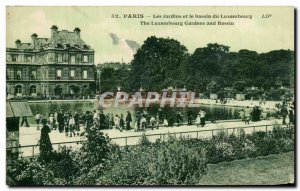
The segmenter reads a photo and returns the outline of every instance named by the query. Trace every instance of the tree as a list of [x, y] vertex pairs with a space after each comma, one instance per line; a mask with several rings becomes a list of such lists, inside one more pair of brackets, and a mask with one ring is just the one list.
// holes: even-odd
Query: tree
[[238, 93], [242, 93], [245, 89], [246, 85], [246, 82], [242, 80], [241, 81], [237, 81], [233, 84], [233, 88], [238, 91], [240, 92]]
[[152, 36], [147, 38], [143, 45], [137, 52], [134, 56], [132, 63], [131, 77], [130, 84], [132, 89], [138, 89], [141, 87], [146, 90], [157, 91], [163, 88], [160, 84], [164, 84], [166, 79], [182, 79], [184, 75], [182, 72], [181, 68], [183, 68], [187, 61], [189, 55], [185, 46], [181, 45], [177, 40], [166, 38], [159, 38]]

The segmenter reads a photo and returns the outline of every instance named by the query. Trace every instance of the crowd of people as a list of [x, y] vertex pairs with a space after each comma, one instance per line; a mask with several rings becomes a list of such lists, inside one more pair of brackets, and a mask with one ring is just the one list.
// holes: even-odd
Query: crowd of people
[[[154, 129], [158, 129], [163, 126], [165, 127], [182, 126], [185, 119], [184, 115], [179, 111], [170, 115], [165, 115], [169, 112], [164, 113], [160, 107], [154, 112], [149, 113], [146, 107], [142, 110], [135, 112], [135, 119], [133, 124], [133, 118], [131, 112], [127, 111], [125, 116], [122, 114], [118, 114], [106, 113], [102, 110], [86, 111], [85, 113], [66, 111], [64, 112], [62, 109], [51, 112], [48, 117], [43, 116], [37, 111], [35, 118], [37, 126], [37, 130], [40, 130], [40, 124], [42, 124], [40, 144], [40, 150], [47, 151], [52, 150], [50, 139], [48, 134], [53, 130], [57, 130], [61, 133], [65, 133], [65, 135], [69, 137], [76, 136], [82, 136], [89, 132], [92, 129], [96, 130], [111, 129], [115, 129], [121, 131], [125, 130], [144, 131], [148, 128]], [[252, 121], [259, 121], [262, 119], [268, 119], [268, 112], [265, 107], [259, 106], [255, 106], [251, 108], [248, 106], [239, 112], [239, 116], [247, 125]], [[275, 109], [275, 117], [282, 118], [282, 125], [287, 125], [286, 117], [290, 118], [288, 124], [295, 124], [294, 109], [294, 103], [285, 103], [281, 104], [276, 104]], [[187, 112], [187, 125], [195, 125], [198, 127], [204, 127], [206, 120], [206, 112], [200, 109], [200, 111], [195, 113], [195, 111], [189, 109]], [[22, 119], [21, 125], [29, 126], [26, 117]]]
[[[144, 131], [148, 128], [149, 129], [157, 129], [162, 126], [167, 127], [179, 126], [183, 125], [184, 119], [183, 114], [178, 110], [174, 116], [167, 116], [163, 113], [161, 108], [158, 109], [157, 112], [149, 114], [149, 113], [146, 107], [141, 111], [135, 111], [135, 120], [133, 123], [133, 118], [131, 112], [127, 110], [126, 116], [122, 114], [118, 114], [108, 113], [105, 114], [103, 110], [86, 111], [85, 113], [66, 111], [64, 112], [62, 109], [51, 112], [48, 117], [43, 116], [37, 111], [35, 116], [35, 120], [37, 125], [37, 130], [39, 130], [42, 120], [46, 120], [50, 130], [57, 130], [61, 133], [65, 133], [67, 137], [78, 136], [82, 135], [86, 132], [88, 133], [91, 128], [98, 130], [109, 129], [116, 129], [120, 131], [133, 129], [135, 131]], [[196, 125], [197, 127], [201, 126], [204, 127], [205, 125], [206, 111], [200, 110], [195, 119], [195, 113], [190, 110], [187, 113], [187, 117], [188, 125]], [[26, 121], [27, 124], [27, 118]]]
[[[260, 105], [258, 106], [254, 106], [253, 108], [249, 108], [249, 106], [248, 106], [239, 112], [239, 116], [241, 120], [245, 122], [245, 124], [249, 124], [250, 121], [256, 122], [254, 121], [260, 121], [261, 119], [266, 120], [270, 117], [266, 108]], [[286, 126], [287, 122], [286, 120], [288, 116], [289, 120], [288, 124], [295, 124], [294, 109], [294, 102], [290, 103], [286, 102], [284, 102], [281, 104], [279, 103], [275, 104], [275, 116], [277, 119], [281, 119], [282, 117], [282, 124]]]

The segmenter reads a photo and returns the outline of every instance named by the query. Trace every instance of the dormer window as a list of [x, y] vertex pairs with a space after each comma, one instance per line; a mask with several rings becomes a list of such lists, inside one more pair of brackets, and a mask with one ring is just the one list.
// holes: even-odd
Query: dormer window
[[62, 44], [59, 44], [58, 42], [57, 47], [58, 48], [63, 48]]
[[84, 50], [85, 49], [89, 49], [87, 45], [83, 45]]
[[70, 48], [70, 44], [65, 44], [66, 48]]

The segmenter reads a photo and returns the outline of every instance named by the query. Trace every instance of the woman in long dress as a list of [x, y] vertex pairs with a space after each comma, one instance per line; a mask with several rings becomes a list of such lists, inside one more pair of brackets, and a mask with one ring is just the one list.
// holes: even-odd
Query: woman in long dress
[[49, 159], [49, 155], [51, 154], [53, 147], [52, 149], [52, 144], [50, 140], [49, 134], [51, 131], [48, 125], [47, 124], [47, 119], [43, 118], [41, 121], [41, 122], [43, 126], [41, 130], [41, 135], [39, 143], [40, 147], [39, 146], [40, 152], [40, 157], [43, 159]]

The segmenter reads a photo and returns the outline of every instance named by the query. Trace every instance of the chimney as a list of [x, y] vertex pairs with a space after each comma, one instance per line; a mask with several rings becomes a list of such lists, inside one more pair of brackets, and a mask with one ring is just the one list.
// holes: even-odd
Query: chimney
[[31, 36], [33, 47], [37, 46], [36, 45], [36, 42], [38, 35], [35, 33], [34, 32]]
[[80, 32], [81, 32], [80, 28], [76, 27], [74, 30], [74, 31], [80, 38]]
[[16, 48], [20, 48], [21, 42], [18, 38], [15, 42], [16, 46]]
[[55, 25], [54, 24], [51, 28], [51, 36], [53, 39], [56, 35], [58, 31], [58, 27]]

